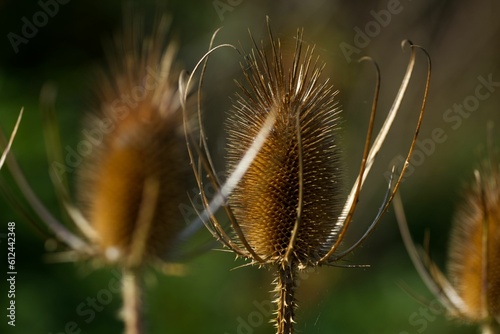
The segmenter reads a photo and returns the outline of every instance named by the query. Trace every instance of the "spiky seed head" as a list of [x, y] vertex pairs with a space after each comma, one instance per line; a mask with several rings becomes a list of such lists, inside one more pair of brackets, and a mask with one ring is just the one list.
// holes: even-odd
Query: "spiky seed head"
[[493, 317], [500, 324], [500, 176], [498, 166], [491, 167], [483, 168], [474, 187], [470, 190], [455, 217], [451, 238], [448, 267], [451, 281], [466, 306], [465, 315], [468, 321], [480, 322]]
[[[233, 170], [252, 142], [270, 113], [276, 113], [276, 120], [273, 129], [243, 178], [230, 197], [229, 202], [249, 244], [259, 256], [269, 263], [282, 263], [298, 217], [300, 182], [303, 187], [303, 205], [300, 225], [291, 255], [295, 263], [305, 265], [315, 262], [329, 249], [336, 238], [336, 221], [342, 208], [341, 165], [338, 138], [339, 111], [335, 97], [337, 93], [327, 80], [320, 78], [324, 66], [314, 54], [314, 47], [309, 47], [303, 52], [302, 31], [297, 32], [297, 42], [291, 64], [284, 62], [279, 39], [274, 40], [269, 29], [270, 43], [270, 53], [262, 44], [259, 48], [254, 42], [255, 47], [242, 66], [247, 85], [239, 84], [242, 92], [237, 95], [227, 122], [228, 140], [228, 157], [229, 171]], [[299, 150], [302, 150], [302, 168], [300, 164]], [[297, 127], [297, 115], [300, 121]]]
[[[151, 37], [144, 37], [139, 31], [137, 20], [124, 24], [126, 30], [121, 38], [116, 39], [116, 48], [110, 58], [110, 71], [102, 75], [99, 86], [99, 112], [90, 118], [87, 134], [92, 145], [92, 153], [82, 166], [79, 191], [86, 217], [97, 232], [100, 252], [109, 259], [124, 261], [132, 252], [131, 245], [138, 245], [144, 248], [144, 256], [164, 255], [182, 227], [182, 219], [177, 205], [184, 199], [188, 175], [188, 160], [182, 128], [182, 114], [179, 108], [176, 79], [178, 74], [172, 72], [172, 64], [176, 49], [174, 42], [164, 47], [168, 27], [167, 20], [162, 17]], [[138, 226], [140, 212], [146, 204], [144, 200], [146, 185], [150, 181], [155, 182], [157, 191], [152, 198], [154, 211], [146, 228]], [[142, 229], [146, 235], [137, 232]]]

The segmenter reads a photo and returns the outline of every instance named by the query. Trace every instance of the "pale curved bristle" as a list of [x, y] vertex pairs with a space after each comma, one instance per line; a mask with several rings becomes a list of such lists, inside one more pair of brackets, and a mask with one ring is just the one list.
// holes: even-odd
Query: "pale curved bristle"
[[[293, 262], [304, 264], [313, 263], [323, 256], [331, 246], [337, 233], [335, 223], [341, 211], [343, 202], [342, 198], [340, 150], [338, 146], [338, 135], [339, 111], [335, 97], [337, 93], [327, 81], [320, 78], [324, 66], [318, 65], [317, 57], [313, 59], [314, 47], [302, 51], [302, 32], [298, 31], [293, 63], [288, 64], [282, 59], [280, 40], [273, 40], [270, 32], [271, 53], [267, 53], [263, 46], [255, 48], [247, 58], [247, 62], [243, 68], [247, 85], [240, 85], [242, 93], [237, 96], [227, 123], [228, 137], [228, 155], [229, 171], [233, 170], [252, 143], [270, 112], [276, 113], [276, 120], [273, 129], [243, 178], [230, 197], [230, 203], [236, 218], [249, 244], [259, 256], [269, 262], [281, 263], [290, 243], [293, 229], [297, 219], [299, 202], [299, 182], [303, 183], [303, 204], [300, 227], [292, 251]], [[300, 180], [299, 135], [301, 141], [303, 176]], [[296, 118], [298, 112], [300, 121], [298, 128]]]
[[500, 323], [500, 178], [497, 166], [483, 168], [479, 174], [478, 183], [470, 190], [455, 217], [450, 246], [448, 268], [451, 281], [466, 306], [463, 315], [470, 321], [478, 322], [493, 318]]
[[[97, 232], [99, 246], [104, 257], [107, 250], [112, 249], [124, 259], [132, 253], [131, 245], [141, 245], [146, 255], [164, 255], [182, 227], [182, 217], [177, 206], [185, 197], [189, 165], [182, 128], [182, 114], [179, 109], [176, 72], [171, 69], [176, 47], [174, 42], [165, 47], [168, 22], [163, 17], [158, 23], [151, 37], [141, 35], [138, 20], [124, 24], [125, 32], [116, 41], [116, 48], [110, 58], [110, 71], [102, 75], [99, 84], [99, 112], [91, 116], [87, 126], [89, 137], [84, 138], [93, 144], [92, 153], [82, 166], [79, 191], [85, 215]], [[158, 191], [155, 195], [154, 212], [147, 228], [137, 226], [144, 198], [145, 184], [150, 179], [158, 183]], [[135, 238], [145, 238], [139, 241]]]

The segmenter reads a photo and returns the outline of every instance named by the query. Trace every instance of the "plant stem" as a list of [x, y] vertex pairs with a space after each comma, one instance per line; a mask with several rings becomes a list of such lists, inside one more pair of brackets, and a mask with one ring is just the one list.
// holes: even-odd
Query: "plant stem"
[[122, 317], [125, 324], [125, 334], [144, 334], [142, 308], [142, 290], [143, 288], [140, 279], [140, 275], [138, 270], [128, 269], [123, 269], [123, 275], [122, 292], [123, 302]]
[[296, 272], [296, 266], [291, 264], [289, 265], [279, 266], [276, 281], [275, 291], [277, 296], [276, 302], [277, 306], [277, 315], [276, 322], [277, 334], [292, 334], [294, 330], [293, 327], [294, 322], [293, 319], [296, 306], [295, 297], [294, 295], [296, 287], [296, 280], [295, 276]]
[[500, 326], [495, 320], [491, 319], [482, 324], [481, 329], [481, 334], [500, 334]]

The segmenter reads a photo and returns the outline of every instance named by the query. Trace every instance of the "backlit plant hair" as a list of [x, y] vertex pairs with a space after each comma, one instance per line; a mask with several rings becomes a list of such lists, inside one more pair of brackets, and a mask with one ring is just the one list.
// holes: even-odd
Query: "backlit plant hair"
[[[341, 203], [342, 163], [339, 156], [338, 127], [340, 115], [336, 99], [336, 92], [328, 81], [320, 78], [324, 65], [314, 55], [314, 47], [303, 47], [302, 30], [298, 30], [292, 65], [286, 69], [282, 56], [280, 40], [273, 37], [268, 20], [270, 53], [265, 51], [264, 42], [260, 46], [252, 39], [255, 49], [246, 57], [246, 63], [241, 65], [246, 84], [239, 83], [240, 92], [236, 97], [227, 124], [229, 174], [223, 185], [217, 177], [207, 145], [199, 108], [199, 139], [195, 138], [186, 123], [186, 134], [193, 168], [205, 207], [199, 216], [213, 236], [226, 247], [253, 264], [270, 267], [276, 270], [275, 290], [277, 307], [276, 326], [278, 334], [292, 333], [296, 304], [294, 293], [297, 282], [297, 270], [324, 265], [334, 265], [358, 247], [371, 233], [392, 201], [406, 170], [406, 164], [396, 181], [390, 184], [382, 206], [363, 236], [347, 249], [340, 251], [339, 247], [351, 222], [363, 184], [394, 120], [410, 79], [415, 61], [415, 46], [411, 45], [411, 56], [405, 76], [387, 117], [373, 144], [371, 140], [379, 89], [378, 79], [359, 174], [345, 203]], [[430, 64], [423, 101], [414, 137], [407, 155], [406, 163], [410, 159], [423, 115], [430, 75]], [[209, 199], [204, 191], [205, 173], [219, 192], [213, 199]], [[214, 213], [221, 205], [230, 221], [230, 228], [224, 228]], [[194, 72], [184, 85], [188, 88]], [[202, 81], [206, 62], [205, 56], [203, 60]]]
[[[143, 334], [142, 303], [142, 284], [141, 273], [146, 264], [155, 264], [169, 268], [167, 261], [172, 261], [172, 254], [181, 240], [180, 236], [185, 225], [178, 205], [188, 199], [186, 195], [190, 175], [188, 153], [186, 149], [182, 114], [178, 89], [178, 71], [173, 67], [177, 48], [175, 41], [166, 43], [170, 21], [165, 15], [155, 21], [153, 33], [149, 36], [143, 33], [143, 22], [137, 18], [131, 19], [126, 16], [123, 33], [115, 39], [109, 55], [109, 71], [102, 71], [98, 84], [98, 112], [90, 115], [88, 124], [91, 129], [107, 129], [100, 135], [93, 138], [92, 152], [79, 167], [77, 189], [80, 206], [76, 206], [70, 198], [65, 172], [51, 168], [50, 173], [54, 186], [67, 215], [79, 231], [74, 233], [52, 215], [41, 202], [30, 186], [13, 156], [8, 155], [7, 164], [16, 182], [33, 211], [59, 241], [69, 247], [69, 252], [59, 254], [61, 259], [90, 258], [118, 266], [123, 272], [123, 292], [124, 305], [122, 314], [127, 334]], [[51, 163], [63, 161], [60, 144], [54, 109], [55, 92], [53, 88], [45, 87], [41, 94], [44, 117], [48, 158]], [[11, 203], [19, 208], [23, 205], [10, 195]], [[123, 103], [124, 96], [130, 97]]]
[[464, 199], [455, 214], [451, 231], [447, 265], [449, 274], [444, 274], [432, 260], [428, 251], [416, 246], [410, 234], [401, 199], [399, 193], [394, 201], [395, 212], [402, 237], [406, 248], [419, 274], [429, 289], [447, 310], [449, 316], [464, 322], [478, 324], [482, 334], [491, 334], [500, 333], [500, 165], [496, 159], [490, 156], [490, 160], [484, 162], [481, 168], [474, 171], [474, 181], [465, 194]]
[[[6, 139], [2, 138], [2, 142], [6, 142], [5, 146], [2, 153], [0, 157], [0, 169], [1, 169], [12, 146], [15, 137], [19, 127], [22, 117], [23, 113], [23, 109], [20, 110], [16, 123], [12, 131], [8, 141]], [[3, 138], [1, 131], [0, 132], [0, 136], [2, 136]]]

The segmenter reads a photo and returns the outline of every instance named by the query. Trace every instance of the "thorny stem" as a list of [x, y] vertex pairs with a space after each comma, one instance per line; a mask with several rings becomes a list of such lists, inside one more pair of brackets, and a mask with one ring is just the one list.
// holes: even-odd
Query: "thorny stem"
[[123, 269], [122, 293], [123, 303], [122, 316], [125, 326], [124, 334], [141, 334], [145, 333], [144, 329], [142, 309], [142, 294], [143, 288], [141, 282], [139, 270], [129, 269]]
[[293, 327], [294, 321], [293, 319], [296, 306], [295, 297], [294, 295], [297, 281], [295, 276], [297, 271], [296, 267], [293, 263], [284, 266], [280, 265], [278, 269], [277, 277], [275, 281], [275, 290], [277, 298], [275, 302], [277, 305], [277, 315], [276, 322], [277, 334], [291, 334], [294, 332]]

